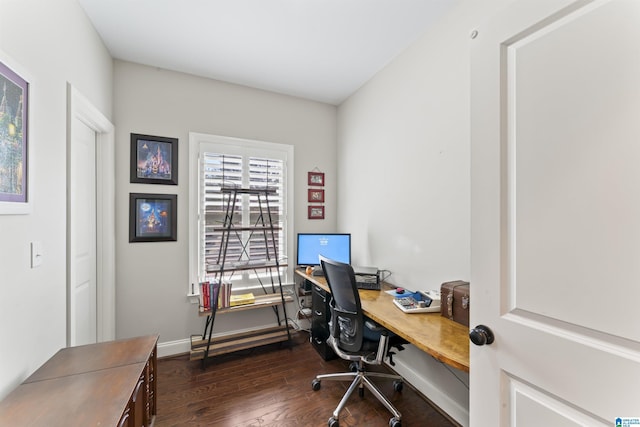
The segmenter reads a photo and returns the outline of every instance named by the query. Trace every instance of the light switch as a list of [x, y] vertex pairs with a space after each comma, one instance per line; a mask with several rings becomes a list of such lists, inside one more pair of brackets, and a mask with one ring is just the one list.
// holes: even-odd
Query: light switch
[[33, 241], [35, 242], [31, 242], [31, 268], [36, 268], [42, 264], [43, 256], [43, 247], [42, 242], [38, 241]]

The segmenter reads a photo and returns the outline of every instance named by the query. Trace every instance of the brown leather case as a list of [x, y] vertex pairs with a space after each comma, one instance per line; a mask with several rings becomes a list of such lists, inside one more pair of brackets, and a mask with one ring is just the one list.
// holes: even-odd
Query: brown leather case
[[459, 280], [457, 281], [446, 282], [441, 285], [441, 315], [466, 326], [469, 326], [469, 305], [470, 301], [469, 282]]

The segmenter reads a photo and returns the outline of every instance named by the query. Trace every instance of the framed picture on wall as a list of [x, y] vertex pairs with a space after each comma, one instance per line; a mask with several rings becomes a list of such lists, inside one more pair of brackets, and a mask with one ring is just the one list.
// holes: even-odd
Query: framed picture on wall
[[324, 190], [322, 189], [308, 189], [308, 202], [324, 203]]
[[324, 219], [325, 215], [325, 211], [324, 206], [308, 206], [308, 219]]
[[178, 185], [178, 139], [166, 137], [146, 135], [131, 133], [130, 178], [131, 183], [159, 184], [174, 185]]
[[308, 172], [308, 185], [311, 186], [324, 186], [324, 182], [325, 180], [324, 178], [325, 174], [321, 172]]
[[129, 236], [129, 242], [142, 242], [177, 241], [177, 195], [173, 194], [166, 195], [158, 194], [130, 193]]
[[13, 214], [24, 214], [29, 212], [28, 174], [29, 170], [28, 157], [28, 145], [29, 141], [28, 128], [29, 94], [29, 83], [7, 64], [0, 53], [0, 208], [0, 213]]

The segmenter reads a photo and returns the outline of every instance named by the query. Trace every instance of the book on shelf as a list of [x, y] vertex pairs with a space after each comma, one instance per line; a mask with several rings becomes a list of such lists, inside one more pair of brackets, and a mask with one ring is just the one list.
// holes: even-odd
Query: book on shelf
[[201, 312], [210, 310], [210, 305], [209, 290], [210, 286], [208, 281], [199, 283], [199, 307]]
[[223, 282], [220, 286], [220, 295], [218, 301], [218, 308], [226, 308], [230, 306], [230, 298], [232, 285], [231, 282]]
[[[209, 283], [209, 309], [210, 311], [219, 300], [220, 290], [221, 287], [219, 281], [215, 280]], [[219, 303], [218, 306], [219, 308]]]
[[255, 298], [253, 294], [254, 293], [249, 292], [249, 293], [234, 295], [230, 295], [230, 305], [231, 307], [249, 304], [251, 304], [255, 302]]
[[223, 281], [222, 283], [216, 279], [217, 280], [205, 281], [199, 283], [199, 308], [200, 312], [206, 312], [211, 310], [214, 306], [215, 303], [217, 309], [231, 307], [231, 296], [232, 283]]

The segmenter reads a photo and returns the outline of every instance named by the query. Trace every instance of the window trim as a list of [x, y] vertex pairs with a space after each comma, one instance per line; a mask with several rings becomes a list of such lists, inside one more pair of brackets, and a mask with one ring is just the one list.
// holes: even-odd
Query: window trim
[[285, 211], [283, 216], [286, 223], [284, 239], [286, 243], [287, 267], [282, 278], [282, 284], [288, 283], [293, 277], [294, 266], [291, 262], [291, 253], [294, 249], [293, 235], [294, 203], [293, 197], [294, 193], [294, 171], [293, 167], [294, 147], [291, 145], [200, 133], [189, 132], [189, 213], [188, 217], [189, 229], [189, 276], [188, 295], [198, 294], [197, 284], [204, 279], [200, 277], [199, 266], [200, 252], [199, 237], [199, 187], [201, 170], [199, 161], [201, 149], [205, 146], [214, 145], [220, 147], [221, 152], [236, 152], [241, 150], [263, 155], [265, 151], [271, 152], [276, 151], [281, 153], [285, 159], [284, 163], [286, 194]]

